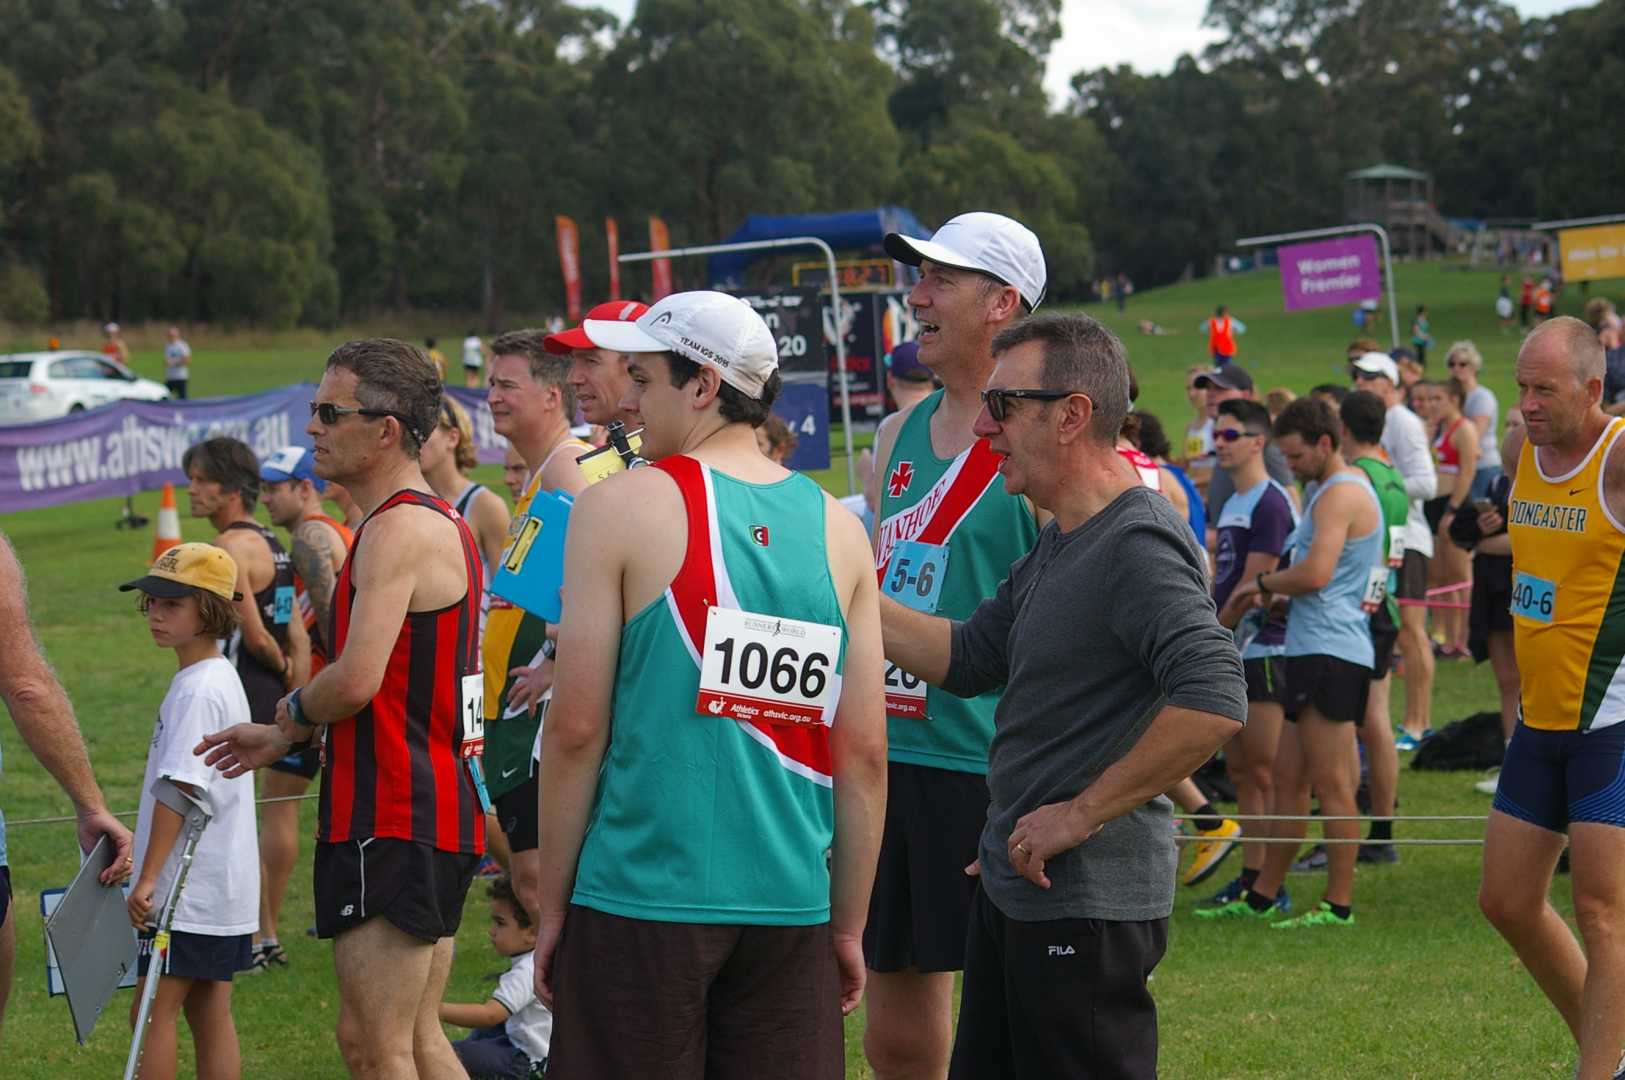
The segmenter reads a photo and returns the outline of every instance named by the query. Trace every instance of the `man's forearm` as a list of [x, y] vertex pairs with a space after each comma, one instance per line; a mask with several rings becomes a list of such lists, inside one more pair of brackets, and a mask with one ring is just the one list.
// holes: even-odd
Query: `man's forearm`
[[831, 927], [836, 934], [860, 935], [866, 921], [883, 829], [887, 794], [886, 763], [883, 754], [872, 760], [846, 764], [834, 787], [835, 837], [831, 863]]
[[79, 811], [105, 809], [103, 797], [94, 777], [86, 749], [70, 703], [63, 689], [41, 657], [37, 661], [37, 670], [6, 689], [4, 699], [15, 724], [29, 750], [61, 787]]
[[1113, 764], [1077, 796], [1075, 802], [1092, 826], [1106, 823], [1151, 799], [1196, 770], [1242, 726], [1237, 721], [1215, 714], [1168, 705], [1156, 716], [1145, 732], [1125, 756]]
[[947, 677], [951, 660], [952, 621], [911, 609], [882, 594], [879, 598], [882, 622], [882, 635], [885, 657], [894, 664], [933, 685], [940, 685]]

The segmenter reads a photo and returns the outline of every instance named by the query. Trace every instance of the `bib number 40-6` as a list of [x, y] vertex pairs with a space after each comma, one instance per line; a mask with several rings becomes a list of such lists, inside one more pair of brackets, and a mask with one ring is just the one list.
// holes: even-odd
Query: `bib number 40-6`
[[695, 708], [700, 715], [777, 724], [822, 723], [837, 680], [833, 672], [842, 637], [839, 627], [712, 606], [708, 612], [699, 691]]

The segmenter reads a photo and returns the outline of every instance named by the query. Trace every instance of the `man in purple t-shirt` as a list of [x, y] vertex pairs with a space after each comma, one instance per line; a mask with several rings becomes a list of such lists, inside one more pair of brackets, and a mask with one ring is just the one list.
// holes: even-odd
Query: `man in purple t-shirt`
[[[1218, 465], [1233, 482], [1234, 493], [1227, 498], [1216, 520], [1217, 543], [1213, 589], [1221, 623], [1236, 630], [1247, 686], [1248, 722], [1226, 747], [1227, 771], [1236, 788], [1240, 815], [1274, 814], [1273, 767], [1283, 719], [1284, 688], [1281, 655], [1285, 645], [1285, 612], [1227, 604], [1237, 586], [1277, 567], [1298, 520], [1295, 505], [1287, 489], [1269, 476], [1263, 456], [1270, 437], [1270, 419], [1266, 408], [1255, 400], [1233, 399], [1219, 403], [1213, 432]], [[1265, 844], [1244, 844], [1242, 873], [1211, 899], [1217, 904], [1229, 903], [1251, 886], [1264, 864]], [[1286, 910], [1289, 906], [1284, 886], [1277, 895], [1277, 905]]]

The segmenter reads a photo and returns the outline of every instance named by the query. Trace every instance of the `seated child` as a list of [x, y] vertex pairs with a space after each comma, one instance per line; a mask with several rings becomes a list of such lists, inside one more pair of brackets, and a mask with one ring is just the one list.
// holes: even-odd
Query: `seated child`
[[518, 903], [508, 874], [493, 878], [488, 888], [491, 922], [489, 935], [496, 952], [511, 959], [511, 967], [501, 978], [490, 1000], [482, 1004], [442, 1003], [439, 1018], [446, 1023], [475, 1029], [471, 1036], [451, 1044], [461, 1062], [472, 1078], [528, 1078], [545, 1074], [553, 1017], [534, 993], [534, 951], [537, 933], [526, 910]]
[[[194, 1043], [197, 1076], [234, 1078], [240, 1074], [240, 1051], [231, 1010], [232, 975], [251, 966], [250, 935], [258, 928], [260, 880], [252, 776], [227, 779], [192, 753], [203, 735], [250, 719], [248, 703], [235, 667], [221, 656], [218, 645], [239, 623], [234, 601], [238, 567], [226, 551], [208, 544], [186, 543], [163, 552], [144, 577], [120, 586], [121, 591], [140, 590], [139, 605], [156, 645], [175, 650], [179, 667], [159, 708], [140, 793], [128, 914], [143, 940], [137, 973], [148, 979], [152, 937], [176, 873], [184, 843], [187, 800], [205, 807], [211, 815], [198, 843], [173, 917], [167, 958], [153, 1002], [139, 1075], [144, 1080], [175, 1077], [177, 1070], [177, 1017], [184, 1010]], [[142, 993], [139, 986], [130, 1016], [133, 1024]]]

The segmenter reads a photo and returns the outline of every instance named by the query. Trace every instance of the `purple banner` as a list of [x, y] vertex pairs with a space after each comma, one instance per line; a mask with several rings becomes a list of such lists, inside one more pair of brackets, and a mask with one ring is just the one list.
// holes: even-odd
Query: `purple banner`
[[1382, 283], [1375, 237], [1363, 235], [1280, 247], [1277, 252], [1281, 275], [1285, 309], [1290, 312], [1328, 306], [1347, 305], [1380, 298]]
[[[186, 484], [180, 461], [187, 447], [220, 434], [241, 439], [261, 458], [285, 445], [311, 445], [305, 432], [314, 385], [305, 383], [247, 396], [156, 402], [123, 401], [60, 419], [0, 428], [0, 514], [100, 498], [124, 496], [159, 488], [164, 483]], [[507, 450], [506, 440], [495, 434], [483, 391], [447, 387], [447, 393], [469, 409], [481, 463], [501, 463]]]

